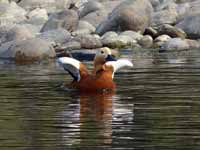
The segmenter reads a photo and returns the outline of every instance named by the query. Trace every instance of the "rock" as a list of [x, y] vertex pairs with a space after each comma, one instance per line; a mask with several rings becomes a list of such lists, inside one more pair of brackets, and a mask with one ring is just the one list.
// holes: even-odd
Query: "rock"
[[28, 19], [26, 22], [31, 24], [38, 25], [44, 25], [44, 24], [48, 19], [48, 15], [46, 9], [43, 9], [37, 8], [31, 11], [26, 15]]
[[157, 37], [154, 41], [155, 42], [166, 42], [171, 39], [171, 37], [167, 35], [161, 35]]
[[18, 4], [22, 7], [28, 11], [38, 8], [42, 8], [46, 9], [48, 13], [56, 12], [64, 9], [68, 6], [67, 5], [68, 0], [58, 0], [60, 1], [54, 0], [20, 0]]
[[146, 35], [142, 37], [138, 42], [143, 48], [148, 48], [152, 47], [153, 43], [153, 39], [150, 35]]
[[90, 13], [82, 18], [81, 19], [82, 21], [86, 21], [93, 25], [96, 29], [97, 26], [99, 26], [99, 24], [107, 18], [108, 14], [107, 10], [103, 9], [101, 10], [100, 10]]
[[149, 35], [153, 37], [154, 38], [158, 36], [158, 31], [155, 29], [151, 27], [149, 27], [145, 29], [144, 35]]
[[100, 3], [96, 1], [90, 1], [86, 3], [84, 3], [83, 8], [79, 13], [79, 17], [81, 18], [92, 12], [99, 10], [103, 8], [103, 5]]
[[82, 49], [81, 48], [81, 43], [77, 41], [70, 41], [66, 43], [61, 46], [61, 49], [70, 50]]
[[36, 36], [41, 39], [45, 40], [51, 43], [56, 45], [58, 44], [62, 44], [68, 41], [70, 41], [71, 37], [71, 35], [67, 30], [60, 28], [58, 29], [52, 30], [44, 32], [43, 31], [40, 35]]
[[77, 37], [76, 38], [77, 41], [81, 43], [81, 48], [92, 49], [98, 48], [102, 47], [102, 44], [100, 38], [98, 36], [92, 35], [88, 34], [90, 35], [84, 35]]
[[154, 46], [152, 47], [156, 48], [161, 47], [163, 44], [171, 39], [171, 37], [167, 35], [161, 35], [157, 37], [154, 41]]
[[34, 39], [30, 39], [21, 41], [14, 41], [13, 43], [7, 50], [0, 54], [0, 57], [5, 58], [12, 58], [16, 60], [18, 62], [31, 61], [35, 61], [42, 60], [46, 58], [52, 58], [56, 55], [54, 50], [52, 46], [47, 42], [43, 40], [36, 38], [32, 38]]
[[163, 24], [175, 24], [177, 22], [178, 14], [176, 8], [172, 9], [171, 7], [171, 9], [159, 10], [161, 11], [154, 12], [152, 19], [151, 26], [155, 27], [159, 26]]
[[50, 17], [48, 21], [46, 22], [41, 31], [42, 32], [55, 29], [62, 28], [63, 28], [71, 32], [75, 30], [78, 24], [78, 15], [76, 11], [72, 10], [64, 10], [64, 11], [54, 14], [51, 16]]
[[35, 34], [28, 28], [24, 26], [17, 25], [15, 26], [5, 33], [2, 38], [4, 39], [0, 42], [2, 42], [14, 41], [19, 41], [32, 38], [35, 37]]
[[175, 26], [179, 28], [180, 28], [184, 31], [185, 31], [188, 37], [193, 39], [197, 39], [200, 38], [200, 13], [198, 14], [196, 14], [190, 15], [186, 17]]
[[200, 41], [198, 40], [194, 40], [186, 39], [186, 40], [189, 45], [190, 49], [200, 49]]
[[8, 4], [10, 2], [7, 0], [0, 0], [0, 3], [4, 3]]
[[173, 38], [178, 37], [182, 38], [183, 39], [187, 38], [186, 37], [186, 33], [181, 29], [177, 27], [172, 26], [168, 24], [165, 24], [161, 26], [158, 28], [159, 35], [166, 34]]
[[95, 32], [95, 27], [93, 25], [86, 21], [80, 20], [78, 24], [77, 30], [88, 29], [91, 33], [94, 32]]
[[131, 36], [130, 37], [128, 33], [129, 32], [125, 33], [119, 35], [116, 33], [112, 31], [105, 33], [101, 38], [101, 39], [103, 46], [105, 46], [113, 48], [121, 48], [123, 47], [135, 45], [137, 43], [136, 40], [134, 40]]
[[98, 27], [96, 31], [98, 34], [102, 35], [106, 32], [111, 31], [116, 31], [119, 29], [122, 31], [128, 30], [139, 31], [142, 33], [143, 33], [146, 27], [149, 26], [151, 20], [152, 8], [151, 4], [149, 1], [145, 0], [125, 0], [116, 7], [105, 21], [102, 22]]
[[4, 43], [0, 46], [0, 58], [4, 58], [3, 55], [13, 44], [13, 41], [8, 42]]
[[168, 50], [166, 51], [175, 50], [185, 50], [189, 49], [190, 46], [189, 45], [187, 41], [180, 38], [173, 38], [169, 40], [162, 45], [161, 50], [162, 51]]
[[72, 33], [73, 36], [76, 36], [86, 34], [94, 33], [95, 31], [95, 27], [86, 21], [84, 21], [80, 20], [78, 24], [78, 25], [77, 29], [73, 32]]
[[0, 3], [0, 24], [1, 26], [5, 25], [5, 26], [13, 24], [18, 23], [26, 19], [25, 17], [26, 13], [26, 11], [22, 8], [18, 6], [15, 2], [10, 2], [12, 3]]
[[123, 35], [128, 36], [132, 38], [132, 40], [137, 41], [139, 41], [142, 37], [143, 39], [143, 35], [140, 34], [140, 33], [133, 31], [128, 30], [128, 31], [121, 32], [120, 35]]

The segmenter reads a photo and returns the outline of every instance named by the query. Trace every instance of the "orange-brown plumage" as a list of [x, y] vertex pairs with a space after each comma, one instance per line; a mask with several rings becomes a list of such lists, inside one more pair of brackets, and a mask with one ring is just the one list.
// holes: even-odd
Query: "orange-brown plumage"
[[132, 66], [132, 64], [130, 61], [126, 60], [117, 61], [115, 62], [113, 58], [111, 60], [111, 53], [109, 49], [107, 48], [102, 48], [100, 52], [96, 54], [96, 55], [94, 59], [94, 67], [91, 73], [87, 70], [86, 66], [80, 62], [74, 59], [65, 57], [66, 58], [60, 58], [59, 62], [65, 70], [66, 70], [71, 74], [74, 79], [67, 87], [69, 88], [78, 89], [83, 92], [93, 92], [105, 90], [109, 90], [113, 91], [114, 90], [116, 86], [113, 80], [113, 76], [115, 71], [120, 68], [124, 66]]

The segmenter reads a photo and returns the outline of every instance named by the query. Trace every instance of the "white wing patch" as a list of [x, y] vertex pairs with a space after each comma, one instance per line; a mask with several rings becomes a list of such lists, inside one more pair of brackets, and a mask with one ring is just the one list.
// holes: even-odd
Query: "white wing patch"
[[126, 67], [133, 67], [133, 63], [130, 61], [126, 59], [120, 59], [116, 61], [110, 61], [106, 62], [107, 67], [108, 66], [112, 66], [114, 70], [113, 75], [112, 75], [114, 79], [114, 73], [121, 68]]
[[69, 57], [60, 57], [62, 58], [58, 58], [57, 61], [61, 67], [63, 67], [64, 70], [68, 71], [70, 75], [75, 79], [73, 80], [80, 81], [81, 77], [80, 76], [80, 70], [79, 72], [80, 66], [80, 61], [77, 60]]

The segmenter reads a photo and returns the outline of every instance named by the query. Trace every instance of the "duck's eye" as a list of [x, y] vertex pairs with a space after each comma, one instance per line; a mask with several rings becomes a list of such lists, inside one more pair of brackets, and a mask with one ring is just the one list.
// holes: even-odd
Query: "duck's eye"
[[101, 54], [104, 54], [104, 51], [101, 51]]

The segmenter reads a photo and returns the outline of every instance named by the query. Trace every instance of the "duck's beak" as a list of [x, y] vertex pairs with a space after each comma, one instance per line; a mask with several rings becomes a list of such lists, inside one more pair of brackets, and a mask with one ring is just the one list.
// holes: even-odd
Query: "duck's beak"
[[116, 61], [116, 60], [112, 55], [108, 55], [106, 58], [106, 62], [109, 61]]

